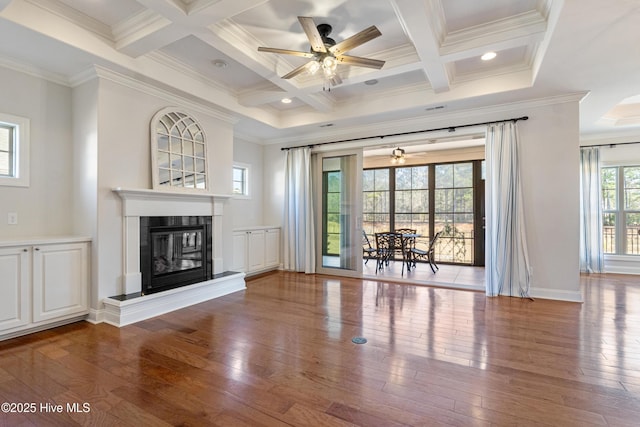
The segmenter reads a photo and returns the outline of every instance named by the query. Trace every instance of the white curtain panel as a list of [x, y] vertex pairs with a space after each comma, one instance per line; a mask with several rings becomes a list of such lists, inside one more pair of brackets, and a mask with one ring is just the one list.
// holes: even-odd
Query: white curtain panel
[[604, 260], [602, 238], [602, 207], [600, 198], [601, 194], [600, 159], [598, 147], [583, 147], [580, 153], [580, 187], [581, 191], [580, 212], [580, 271], [590, 273], [599, 273], [604, 272]]
[[285, 191], [284, 230], [283, 236], [284, 242], [284, 247], [283, 251], [284, 259], [283, 265], [285, 270], [309, 273], [315, 273], [315, 233], [312, 196], [311, 148], [306, 147], [293, 148], [286, 151], [285, 178]]
[[528, 297], [531, 276], [524, 223], [524, 216], [518, 163], [518, 147], [519, 143], [516, 123], [510, 121], [489, 125], [487, 129], [486, 148], [486, 260], [485, 272], [487, 296], [497, 296], [502, 295]]

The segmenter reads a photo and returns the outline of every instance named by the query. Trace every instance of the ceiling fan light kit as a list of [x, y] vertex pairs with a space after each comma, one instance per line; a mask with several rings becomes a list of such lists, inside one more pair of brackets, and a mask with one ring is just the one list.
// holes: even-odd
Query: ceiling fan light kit
[[394, 164], [404, 164], [406, 160], [405, 157], [405, 150], [398, 147], [393, 150], [391, 156], [391, 163]]
[[331, 25], [323, 23], [316, 25], [311, 17], [303, 17], [299, 16], [298, 19], [310, 43], [310, 52], [306, 52], [284, 49], [264, 47], [258, 47], [258, 51], [299, 56], [311, 59], [311, 61], [296, 68], [282, 77], [284, 79], [290, 79], [304, 72], [314, 75], [322, 68], [324, 78], [333, 86], [339, 85], [342, 81], [337, 73], [338, 64], [366, 67], [376, 69], [381, 69], [385, 62], [380, 60], [343, 55], [348, 51], [357, 47], [381, 35], [379, 30], [374, 25], [338, 43], [333, 39], [328, 37], [332, 30]]

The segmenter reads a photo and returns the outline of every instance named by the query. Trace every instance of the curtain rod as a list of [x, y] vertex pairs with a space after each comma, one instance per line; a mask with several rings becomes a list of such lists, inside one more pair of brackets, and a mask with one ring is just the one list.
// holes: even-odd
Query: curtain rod
[[613, 148], [618, 145], [619, 145], [640, 144], [640, 141], [635, 142], [631, 142], [613, 143], [598, 144], [590, 145], [584, 145], [580, 146], [580, 148], [599, 147], [608, 147]]
[[389, 134], [373, 136], [353, 138], [334, 141], [299, 146], [287, 147], [281, 147], [282, 151], [298, 148], [306, 147], [311, 148], [317, 146], [340, 143], [349, 142], [379, 138], [383, 139], [387, 137], [401, 136], [420, 133], [433, 132], [446, 130], [453, 133], [456, 129], [470, 127], [500, 123], [509, 122], [516, 122], [522, 120], [528, 120], [529, 116], [522, 116], [522, 117], [486, 122], [460, 125], [438, 128]]

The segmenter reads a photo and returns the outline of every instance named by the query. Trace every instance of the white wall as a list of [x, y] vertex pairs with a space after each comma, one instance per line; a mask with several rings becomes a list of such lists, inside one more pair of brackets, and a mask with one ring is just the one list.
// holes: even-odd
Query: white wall
[[248, 166], [249, 170], [249, 183], [248, 181], [249, 194], [249, 198], [236, 198], [231, 200], [229, 204], [232, 218], [232, 228], [237, 228], [271, 224], [265, 223], [263, 219], [263, 203], [264, 197], [263, 186], [264, 182], [263, 175], [263, 146], [261, 145], [241, 140], [236, 138], [234, 144], [233, 161]]
[[[535, 297], [580, 301], [579, 274], [579, 134], [578, 100], [572, 100], [554, 104], [538, 102], [490, 113], [471, 111], [453, 123], [443, 120], [425, 125], [424, 129], [445, 127], [457, 124], [483, 122], [527, 115], [530, 120], [518, 122], [521, 145], [521, 173], [529, 254], [533, 272], [531, 295]], [[281, 225], [284, 191], [283, 169], [284, 155], [279, 146], [271, 145], [264, 148], [265, 171], [265, 193], [270, 195], [265, 202], [265, 221]]]
[[522, 144], [520, 155], [528, 245], [533, 276], [530, 294], [535, 297], [582, 301], [579, 282], [579, 102], [568, 102], [560, 104], [522, 110], [520, 114], [527, 114], [530, 118], [527, 122], [518, 122]]
[[[180, 99], [167, 98], [146, 92], [146, 87], [137, 89], [100, 77], [98, 89], [98, 144], [97, 157], [98, 173], [97, 196], [97, 238], [94, 247], [98, 255], [96, 278], [98, 282], [97, 289], [92, 298], [92, 308], [100, 308], [100, 302], [104, 297], [122, 294], [123, 254], [123, 232], [121, 199], [111, 190], [116, 187], [139, 189], [152, 189], [150, 138], [150, 121], [157, 111], [168, 106], [175, 106], [193, 115], [201, 124], [207, 137], [208, 166], [210, 193], [230, 195], [232, 178], [233, 134], [231, 124], [199, 110], [194, 112], [188, 105], [179, 106]], [[232, 238], [229, 215], [225, 215], [223, 243], [230, 246]], [[225, 270], [231, 261], [225, 254]]]
[[[0, 67], [0, 112], [30, 119], [30, 187], [12, 187], [0, 186], [0, 238], [11, 237], [44, 236], [66, 235], [72, 233], [72, 176], [73, 158], [71, 124], [71, 92], [70, 88], [36, 77]], [[7, 225], [7, 216], [10, 211], [18, 214], [18, 225]]]
[[263, 187], [265, 196], [263, 218], [266, 224], [274, 225], [281, 227], [284, 215], [284, 181], [285, 151], [281, 150], [282, 145], [269, 145], [264, 147], [263, 154], [264, 164]]
[[75, 234], [88, 236], [92, 237], [90, 301], [94, 301], [98, 294], [98, 265], [100, 257], [96, 247], [98, 241], [97, 226], [97, 208], [98, 160], [97, 156], [98, 144], [98, 81], [95, 79], [75, 87], [72, 92], [73, 118], [73, 174], [74, 178], [73, 195], [73, 221]]

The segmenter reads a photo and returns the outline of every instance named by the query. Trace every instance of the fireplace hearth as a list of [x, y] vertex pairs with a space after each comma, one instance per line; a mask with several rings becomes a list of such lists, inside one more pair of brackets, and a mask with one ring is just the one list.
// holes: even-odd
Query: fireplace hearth
[[213, 277], [212, 258], [212, 218], [208, 216], [153, 216], [151, 217], [140, 217], [140, 262], [142, 281], [141, 295], [151, 294], [209, 280]]

